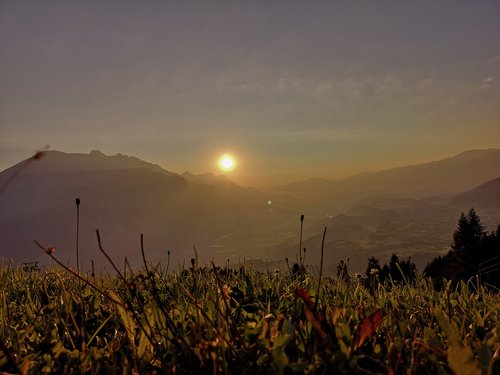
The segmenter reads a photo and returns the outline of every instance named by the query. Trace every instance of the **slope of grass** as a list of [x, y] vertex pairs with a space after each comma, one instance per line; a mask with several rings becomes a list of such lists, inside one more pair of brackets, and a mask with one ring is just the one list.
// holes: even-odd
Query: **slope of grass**
[[199, 268], [193, 263], [193, 268], [170, 273], [148, 266], [142, 272], [103, 278], [81, 277], [60, 268], [27, 273], [17, 268], [4, 268], [0, 272], [0, 373], [180, 373], [297, 373], [476, 374], [500, 373], [500, 296], [470, 284], [452, 288], [449, 284], [441, 291], [434, 291], [429, 281], [419, 278], [415, 285], [380, 285], [371, 292], [356, 282], [347, 283], [324, 278], [318, 290], [318, 280], [309, 275], [268, 274], [245, 268], [234, 270], [211, 267]]

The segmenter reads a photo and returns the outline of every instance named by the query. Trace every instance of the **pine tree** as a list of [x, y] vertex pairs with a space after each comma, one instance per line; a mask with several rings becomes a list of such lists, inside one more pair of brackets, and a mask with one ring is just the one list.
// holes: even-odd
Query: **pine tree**
[[460, 280], [466, 280], [478, 274], [480, 270], [480, 263], [485, 257], [489, 258], [486, 244], [491, 240], [475, 210], [472, 207], [467, 214], [461, 213], [460, 217], [457, 224], [457, 228], [453, 234], [453, 241], [450, 252], [444, 257], [440, 257], [433, 260], [426, 268], [424, 272], [427, 276], [431, 276], [437, 282], [444, 277], [449, 280], [456, 282]]
[[478, 250], [485, 235], [485, 230], [478, 216], [473, 208], [471, 208], [466, 216], [463, 212], [461, 215], [458, 222], [457, 229], [453, 235], [453, 240], [452, 249], [458, 251], [463, 251], [466, 253], [474, 252]]
[[462, 270], [458, 273], [458, 278], [467, 280], [478, 273], [478, 267], [481, 256], [482, 243], [486, 234], [484, 227], [481, 222], [479, 217], [473, 208], [471, 208], [466, 217], [463, 212], [459, 218], [457, 230], [453, 233], [453, 240], [452, 248], [456, 255], [463, 265]]

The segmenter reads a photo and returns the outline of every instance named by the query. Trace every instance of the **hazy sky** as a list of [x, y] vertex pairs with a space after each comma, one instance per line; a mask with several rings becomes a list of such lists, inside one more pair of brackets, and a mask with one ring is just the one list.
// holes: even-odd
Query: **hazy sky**
[[47, 144], [53, 149], [69, 152], [87, 152], [97, 148], [107, 154], [124, 153], [160, 164], [169, 171], [215, 172], [217, 154], [231, 151], [239, 160], [238, 168], [230, 176], [244, 185], [266, 185], [315, 176], [333, 178], [359, 172], [437, 159], [474, 148], [500, 147], [500, 1], [171, 1], [0, 1], [0, 170], [24, 159]]

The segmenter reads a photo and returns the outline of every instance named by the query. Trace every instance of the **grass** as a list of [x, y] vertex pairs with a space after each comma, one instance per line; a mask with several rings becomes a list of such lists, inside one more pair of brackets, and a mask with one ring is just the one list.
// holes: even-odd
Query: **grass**
[[[303, 215], [301, 215], [298, 274], [260, 272], [250, 268], [235, 269], [199, 266], [196, 258], [189, 268], [172, 272], [149, 264], [142, 250], [144, 269], [134, 273], [130, 268], [119, 270], [102, 247], [97, 231], [99, 247], [114, 268], [115, 276], [97, 277], [79, 272], [78, 235], [76, 240], [77, 264], [76, 271], [59, 262], [53, 249], [38, 244], [58, 266], [39, 272], [28, 272], [8, 266], [0, 270], [0, 373], [37, 374], [102, 374], [198, 373], [281, 374], [287, 373], [350, 374], [500, 374], [500, 295], [471, 281], [454, 287], [449, 283], [440, 291], [435, 291], [430, 281], [419, 276], [414, 284], [372, 283], [369, 290], [359, 283], [322, 278], [322, 264], [317, 278], [304, 272], [302, 246]], [[37, 153], [17, 170], [0, 188], [0, 195], [27, 164], [42, 157], [43, 151]], [[78, 232], [80, 199], [76, 199]]]
[[500, 296], [470, 282], [453, 288], [448, 284], [440, 291], [435, 291], [428, 280], [420, 277], [414, 285], [380, 285], [372, 292], [360, 284], [323, 278], [321, 282], [310, 275], [293, 276], [288, 273], [263, 273], [250, 268], [232, 269], [211, 266], [200, 268], [194, 261], [191, 268], [171, 272], [150, 266], [144, 257], [144, 268], [139, 272], [116, 270], [116, 276], [96, 278], [60, 266], [38, 272], [25, 272], [18, 268], [6, 267], [0, 271], [0, 372], [44, 374], [55, 373], [223, 373], [258, 374], [262, 373], [429, 374], [497, 374], [500, 367]]

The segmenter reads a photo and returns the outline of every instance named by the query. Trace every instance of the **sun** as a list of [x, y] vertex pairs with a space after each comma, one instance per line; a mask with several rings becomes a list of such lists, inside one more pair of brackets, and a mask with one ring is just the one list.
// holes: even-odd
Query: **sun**
[[228, 172], [232, 170], [236, 167], [236, 161], [234, 157], [229, 154], [223, 154], [218, 160], [218, 166], [220, 170], [224, 172]]

